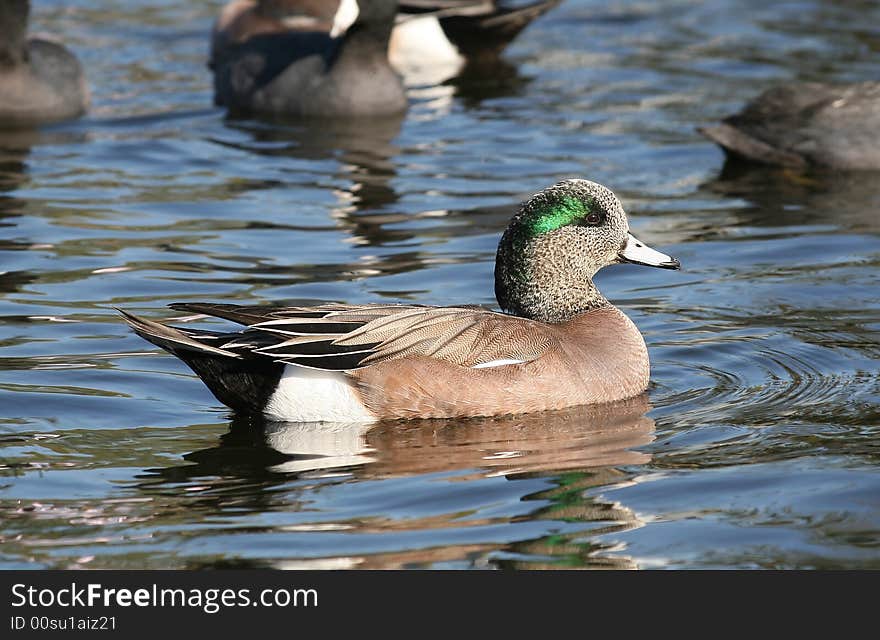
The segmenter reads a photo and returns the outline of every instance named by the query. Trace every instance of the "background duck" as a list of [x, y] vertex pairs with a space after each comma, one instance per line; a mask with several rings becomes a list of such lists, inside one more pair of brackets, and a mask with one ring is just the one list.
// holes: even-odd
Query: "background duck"
[[797, 168], [814, 167], [840, 169], [880, 169], [880, 82], [867, 82], [845, 85], [811, 83], [790, 83], [767, 90], [746, 106], [740, 113], [727, 117], [719, 125], [700, 129], [701, 133], [724, 148], [727, 153], [746, 160]]
[[29, 0], [3, 0], [0, 4], [0, 126], [30, 126], [73, 118], [82, 115], [89, 106], [89, 94], [82, 68], [76, 57], [60, 43], [43, 36], [26, 36], [30, 6]]
[[645, 392], [649, 379], [648, 353], [641, 333], [630, 319], [601, 295], [591, 278], [604, 265], [627, 262], [676, 270], [679, 261], [645, 246], [629, 233], [626, 215], [617, 197], [604, 186], [585, 180], [565, 180], [532, 196], [511, 220], [500, 241], [496, 258], [495, 293], [504, 314], [474, 306], [354, 305], [325, 304], [313, 307], [252, 307], [223, 304], [183, 303], [172, 308], [226, 319], [248, 326], [244, 331], [221, 333], [175, 328], [122, 313], [137, 334], [179, 357], [197, 373], [220, 401], [236, 410], [260, 412], [275, 419], [304, 422], [484, 416], [541, 411], [631, 398]]
[[400, 70], [435, 63], [452, 62], [457, 63], [494, 61], [513, 39], [533, 21], [559, 4], [562, 0], [545, 0], [517, 6], [503, 5], [496, 0], [401, 0], [401, 16], [392, 34], [389, 56], [394, 66]]
[[224, 6], [213, 27], [209, 67], [213, 67], [228, 54], [227, 48], [245, 43], [251, 37], [270, 34], [280, 34], [289, 30], [326, 32], [335, 37], [341, 35], [355, 20], [359, 11], [356, 0], [233, 0]]
[[[215, 102], [237, 112], [247, 112], [276, 116], [313, 116], [320, 117], [397, 115], [407, 109], [407, 100], [400, 78], [389, 64], [387, 53], [388, 43], [397, 11], [396, 0], [358, 0], [353, 21], [339, 38], [334, 36], [338, 30], [331, 19], [329, 30], [323, 20], [326, 15], [308, 3], [295, 13], [279, 16], [272, 12], [279, 5], [275, 3], [246, 14], [249, 18], [236, 22], [233, 11], [225, 14], [215, 33], [211, 64], [214, 74]], [[335, 11], [333, 20], [343, 20], [345, 12]], [[346, 0], [346, 7], [350, 7], [354, 0]]]
[[[389, 42], [388, 55], [392, 65], [401, 73], [428, 65], [452, 65], [458, 68], [468, 61], [492, 60], [525, 28], [534, 20], [559, 4], [562, 0], [543, 0], [519, 6], [502, 5], [496, 0], [402, 0], [399, 4], [399, 13]], [[356, 0], [232, 0], [223, 10], [213, 30], [211, 60], [223, 59], [226, 49], [258, 35], [283, 33], [288, 30], [310, 30], [329, 33], [335, 37], [341, 35], [355, 20], [359, 10]]]

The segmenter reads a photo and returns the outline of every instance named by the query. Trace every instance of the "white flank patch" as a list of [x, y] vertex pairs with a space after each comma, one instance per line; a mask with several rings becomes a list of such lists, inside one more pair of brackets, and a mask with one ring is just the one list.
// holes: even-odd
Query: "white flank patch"
[[330, 32], [330, 36], [335, 38], [346, 32], [349, 27], [355, 22], [359, 14], [359, 8], [356, 0], [341, 0], [337, 13], [335, 14], [333, 24]]
[[295, 422], [374, 422], [377, 418], [365, 408], [342, 372], [318, 370], [287, 364], [278, 386], [263, 411], [266, 415], [279, 420]]
[[521, 364], [525, 362], [524, 360], [512, 359], [500, 359], [478, 364], [471, 367], [475, 369], [495, 367], [518, 364]]
[[464, 62], [464, 58], [446, 36], [437, 18], [432, 16], [403, 19], [394, 26], [389, 47], [389, 58], [392, 65], [400, 71], [406, 73], [422, 67], [430, 68], [439, 65], [449, 68], [454, 76]]

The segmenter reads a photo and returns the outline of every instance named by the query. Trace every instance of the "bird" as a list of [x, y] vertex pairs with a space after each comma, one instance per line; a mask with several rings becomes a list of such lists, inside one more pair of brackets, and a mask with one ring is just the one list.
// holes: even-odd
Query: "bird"
[[29, 127], [76, 118], [86, 112], [90, 99], [83, 69], [76, 56], [60, 43], [46, 36], [28, 36], [27, 31], [30, 8], [30, 0], [3, 0], [0, 4], [0, 127]]
[[392, 35], [389, 52], [391, 63], [400, 71], [435, 63], [476, 63], [493, 62], [518, 34], [536, 19], [560, 4], [561, 0], [544, 0], [514, 7], [503, 5], [496, 0], [401, 0], [399, 17]]
[[356, 0], [231, 0], [222, 9], [212, 29], [210, 54], [208, 67], [212, 68], [226, 56], [228, 49], [244, 43], [251, 37], [270, 34], [282, 34], [290, 30], [311, 32], [327, 32], [333, 37], [339, 37], [355, 20], [359, 12]]
[[[562, 0], [543, 0], [516, 7], [501, 6], [496, 0], [400, 0], [397, 18], [389, 42], [388, 54], [391, 65], [401, 73], [428, 65], [453, 65], [459, 68], [467, 61], [476, 62], [492, 60], [531, 22], [559, 4]], [[225, 56], [227, 51], [255, 36], [270, 34], [282, 34], [291, 30], [325, 32], [334, 37], [340, 37], [358, 17], [359, 9], [356, 0], [233, 0], [224, 7], [213, 29], [210, 67]]]
[[171, 309], [232, 321], [245, 327], [232, 332], [176, 327], [117, 310], [138, 335], [178, 357], [198, 375], [218, 400], [237, 412], [259, 414], [272, 420], [299, 422], [366, 422], [434, 418], [458, 418], [527, 413], [617, 401], [641, 395], [649, 384], [649, 361], [645, 341], [635, 324], [599, 292], [591, 277], [604, 266], [625, 262], [676, 270], [680, 261], [646, 246], [630, 233], [626, 214], [615, 193], [603, 185], [584, 179], [566, 179], [536, 193], [522, 204], [501, 236], [496, 254], [495, 292], [501, 311], [473, 305], [443, 307], [407, 304], [356, 304], [325, 303], [314, 306], [257, 306], [192, 302], [171, 304]]
[[[214, 72], [214, 102], [234, 112], [276, 117], [313, 117], [330, 118], [395, 115], [406, 111], [408, 103], [400, 76], [391, 68], [387, 55], [388, 43], [397, 11], [397, 0], [343, 0], [343, 6], [327, 24], [304, 9], [288, 14], [267, 13], [277, 5], [285, 11], [283, 3], [272, 3], [246, 20], [235, 22], [235, 12], [229, 9], [222, 14], [215, 32], [210, 66]], [[342, 8], [354, 11], [352, 20], [338, 36], [334, 21], [346, 19]], [[248, 37], [238, 38], [236, 29], [242, 29]], [[320, 7], [313, 1], [305, 4]]]
[[770, 88], [746, 105], [742, 111], [726, 118], [718, 125], [697, 129], [705, 136], [719, 145], [733, 158], [796, 169], [867, 170], [880, 169], [880, 82], [867, 81], [853, 84], [836, 84], [813, 82], [790, 82]]

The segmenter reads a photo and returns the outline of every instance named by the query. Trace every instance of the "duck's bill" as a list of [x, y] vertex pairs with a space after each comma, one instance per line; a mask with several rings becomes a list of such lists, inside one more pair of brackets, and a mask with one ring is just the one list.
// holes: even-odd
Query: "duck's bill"
[[680, 269], [680, 262], [676, 259], [666, 254], [657, 251], [649, 247], [628, 233], [626, 243], [618, 255], [620, 262], [624, 262], [668, 269]]

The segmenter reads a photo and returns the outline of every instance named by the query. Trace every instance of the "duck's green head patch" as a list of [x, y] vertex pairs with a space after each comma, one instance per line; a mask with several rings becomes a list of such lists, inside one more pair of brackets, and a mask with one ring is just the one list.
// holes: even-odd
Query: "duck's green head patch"
[[535, 237], [561, 228], [571, 224], [581, 224], [591, 226], [600, 225], [604, 217], [600, 208], [596, 206], [596, 200], [593, 196], [580, 197], [565, 195], [555, 201], [544, 203], [538, 208], [530, 212], [524, 221], [524, 226], [527, 236]]

